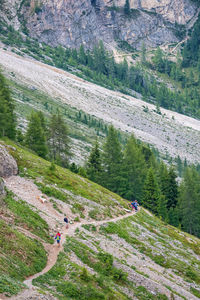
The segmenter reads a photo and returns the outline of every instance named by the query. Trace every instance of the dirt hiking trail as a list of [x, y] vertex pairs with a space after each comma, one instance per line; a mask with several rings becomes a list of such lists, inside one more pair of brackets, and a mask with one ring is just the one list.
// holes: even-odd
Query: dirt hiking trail
[[[70, 212], [67, 204], [63, 203], [64, 214], [59, 213], [56, 209], [54, 209], [52, 204], [46, 196], [48, 202], [42, 203], [37, 198], [42, 194], [38, 187], [32, 182], [34, 181], [18, 176], [11, 176], [5, 180], [5, 182], [7, 189], [13, 192], [18, 198], [23, 200], [33, 206], [33, 207], [48, 224], [51, 231], [55, 234], [58, 229], [61, 233], [61, 243], [59, 247], [55, 242], [53, 245], [44, 242], [38, 237], [26, 230], [22, 228], [17, 227], [18, 230], [25, 234], [25, 235], [38, 240], [42, 243], [44, 247], [47, 252], [48, 258], [46, 266], [42, 271], [31, 276], [24, 281], [24, 284], [29, 288], [26, 289], [20, 294], [16, 296], [12, 296], [10, 299], [14, 300], [31, 299], [56, 299], [50, 295], [46, 297], [38, 294], [36, 287], [32, 285], [32, 280], [48, 272], [55, 264], [57, 260], [58, 255], [63, 249], [63, 245], [65, 241], [67, 235], [72, 236], [74, 235], [76, 229], [83, 225], [90, 224], [97, 226], [110, 222], [115, 222], [122, 219], [132, 215], [135, 212], [130, 212], [124, 215], [119, 216], [112, 219], [99, 221], [83, 221], [79, 223], [69, 224], [69, 228], [67, 230], [65, 225], [63, 225], [64, 221], [63, 220], [65, 213], [69, 218], [70, 221], [73, 217], [73, 216]], [[0, 300], [9, 299], [6, 297], [0, 296]]]
[[[68, 204], [61, 201], [59, 202], [59, 206], [61, 213], [54, 208], [52, 203], [48, 197], [46, 197], [47, 202], [43, 203], [40, 202], [37, 197], [41, 196], [41, 192], [32, 180], [18, 176], [13, 176], [5, 179], [5, 184], [8, 190], [12, 191], [15, 195], [16, 199], [21, 199], [31, 205], [33, 210], [34, 210], [48, 223], [50, 235], [55, 236], [56, 232], [59, 230], [61, 234], [61, 244], [59, 247], [55, 242], [54, 245], [46, 243], [37, 236], [23, 228], [14, 226], [20, 231], [31, 238], [35, 238], [41, 242], [47, 252], [47, 258], [48, 256], [46, 267], [40, 272], [31, 276], [24, 281], [24, 284], [28, 287], [19, 294], [10, 298], [0, 295], [0, 300], [8, 299], [15, 300], [56, 300], [57, 298], [48, 293], [42, 294], [37, 290], [37, 287], [32, 285], [32, 280], [48, 272], [56, 263], [58, 255], [62, 250], [67, 236], [73, 236], [77, 228], [79, 228], [83, 225], [90, 224], [97, 226], [111, 222], [115, 222], [128, 217], [134, 214], [134, 212], [129, 211], [125, 214], [114, 218], [100, 221], [87, 220], [82, 220], [78, 223], [69, 224], [69, 228], [67, 230], [63, 220], [66, 214], [70, 221], [73, 220], [74, 216], [71, 211]], [[130, 261], [127, 256], [127, 261], [131, 264], [132, 260], [137, 264], [137, 268], [148, 275], [149, 275], [149, 278], [139, 276], [137, 273], [131, 274], [129, 268], [126, 270], [129, 274], [129, 279], [136, 282], [140, 285], [144, 285], [147, 289], [159, 291], [166, 295], [167, 295], [170, 300], [171, 292], [163, 285], [168, 285], [176, 291], [175, 299], [180, 300], [184, 298], [190, 300], [194, 300], [198, 299], [182, 286], [182, 282], [179, 282], [180, 279], [177, 275], [176, 280], [177, 281], [172, 283], [169, 278], [165, 278], [165, 268], [153, 263], [150, 259], [146, 258], [144, 266], [144, 260], [140, 257], [135, 256], [131, 254]], [[113, 254], [113, 248], [116, 255], [118, 250], [115, 245], [109, 245], [109, 253]], [[129, 295], [131, 299], [138, 299], [133, 296]], [[155, 272], [151, 269], [152, 265], [155, 269]], [[169, 269], [167, 273], [171, 273]], [[176, 276], [174, 272], [172, 276]], [[146, 209], [145, 211], [150, 214]]]

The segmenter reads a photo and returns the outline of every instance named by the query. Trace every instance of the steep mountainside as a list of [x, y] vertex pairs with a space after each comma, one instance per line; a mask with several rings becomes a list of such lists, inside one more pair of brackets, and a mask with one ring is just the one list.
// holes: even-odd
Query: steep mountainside
[[71, 47], [78, 47], [82, 44], [89, 48], [93, 47], [97, 41], [102, 40], [106, 44], [113, 47], [118, 42], [123, 41], [127, 42], [135, 48], [140, 48], [143, 42], [150, 47], [154, 47], [163, 44], [177, 42], [184, 36], [191, 23], [196, 17], [197, 10], [196, 3], [189, 0], [161, 0], [163, 1], [130, 0], [130, 9], [124, 12], [125, 0], [80, 0], [76, 1], [66, 0], [22, 0], [8, 1], [3, 0], [0, 5], [1, 9], [0, 17], [9, 25], [13, 25], [15, 29], [19, 29], [42, 42], [55, 46], [60, 45]]
[[[1, 232], [0, 250], [1, 254], [0, 283], [0, 293], [8, 295], [17, 294], [27, 285], [29, 289], [25, 289], [22, 293], [10, 299], [78, 299], [82, 300], [87, 299], [93, 300], [103, 299], [124, 300], [128, 299], [151, 300], [184, 299], [197, 300], [199, 296], [200, 271], [199, 256], [199, 239], [182, 232], [178, 229], [165, 224], [143, 208], [136, 214], [129, 211], [127, 201], [92, 182], [57, 166], [53, 172], [50, 168], [50, 163], [40, 158], [10, 142], [0, 141], [17, 160], [20, 175], [6, 178], [5, 183], [10, 192], [2, 203], [0, 228]], [[59, 229], [62, 233], [62, 246], [50, 245], [54, 242], [51, 237]], [[63, 217], [66, 213], [71, 222], [67, 231], [64, 227]], [[46, 197], [46, 203], [41, 203], [37, 198], [42, 192]], [[22, 284], [24, 278], [36, 273], [37, 274], [31, 277]], [[39, 287], [38, 291], [33, 285]], [[7, 243], [3, 243], [6, 238]]]

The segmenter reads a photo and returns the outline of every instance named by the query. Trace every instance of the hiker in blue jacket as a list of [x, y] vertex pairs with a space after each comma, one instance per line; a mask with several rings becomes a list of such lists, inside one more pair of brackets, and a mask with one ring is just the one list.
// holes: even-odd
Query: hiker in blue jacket
[[139, 205], [137, 201], [138, 200], [134, 200], [131, 204], [132, 210], [138, 211], [138, 205]]

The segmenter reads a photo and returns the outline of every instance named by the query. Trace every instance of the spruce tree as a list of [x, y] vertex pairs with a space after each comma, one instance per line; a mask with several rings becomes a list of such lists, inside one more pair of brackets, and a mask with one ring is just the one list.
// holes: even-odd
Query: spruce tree
[[146, 181], [145, 181], [143, 194], [142, 201], [142, 205], [153, 212], [153, 213], [157, 213], [158, 200], [159, 200], [160, 193], [158, 185], [155, 174], [152, 168], [151, 167], [148, 171]]
[[47, 152], [47, 148], [46, 141], [44, 131], [42, 127], [40, 118], [37, 112], [32, 112], [29, 121], [27, 131], [25, 137], [25, 143], [28, 147], [34, 151], [40, 156], [44, 158], [46, 157], [48, 150]]
[[122, 164], [122, 155], [121, 144], [120, 144], [117, 132], [112, 125], [111, 127], [110, 125], [108, 132], [108, 137], [107, 135], [106, 141], [103, 148], [103, 155], [102, 159], [103, 165], [103, 178], [102, 178], [104, 186], [113, 191], [116, 192], [120, 191], [122, 182], [121, 170]]
[[197, 171], [193, 168], [188, 167], [185, 171], [183, 180], [180, 186], [179, 204], [181, 217], [182, 221], [182, 226], [184, 230], [199, 237], [200, 237], [200, 221], [199, 223], [200, 217], [200, 176]]
[[50, 153], [50, 158], [58, 164], [62, 165], [63, 167], [67, 167], [69, 162], [69, 158], [71, 154], [70, 152], [68, 128], [59, 112], [56, 112], [58, 113], [52, 115], [49, 124], [48, 142]]
[[146, 173], [146, 166], [145, 159], [140, 147], [138, 146], [134, 137], [135, 136], [131, 136], [128, 141], [125, 148], [124, 155], [124, 160], [123, 167], [124, 173], [123, 177], [125, 178], [126, 182], [126, 189], [124, 192], [123, 196], [127, 199], [132, 200], [132, 199], [136, 199], [140, 200], [142, 196], [143, 187]]
[[81, 64], [86, 65], [87, 61], [87, 57], [85, 53], [84, 47], [85, 46], [81, 45], [79, 51], [79, 61]]
[[157, 211], [158, 215], [163, 219], [161, 220], [167, 221], [168, 219], [167, 203], [167, 201], [164, 195], [160, 195], [158, 199], [158, 204]]
[[173, 167], [172, 166], [169, 170], [168, 175], [166, 179], [166, 182], [167, 188], [164, 194], [165, 194], [167, 201], [167, 208], [170, 209], [170, 207], [176, 207], [177, 203], [178, 193], [178, 185], [176, 181], [176, 179], [177, 177]]
[[10, 91], [6, 83], [4, 76], [0, 73], [0, 137], [6, 136], [12, 139], [15, 139], [16, 131], [16, 118], [14, 112], [14, 105], [12, 97], [11, 99]]
[[168, 213], [168, 220], [169, 224], [174, 225], [172, 226], [178, 227], [179, 225], [179, 212], [177, 207], [175, 207], [175, 208], [171, 206]]
[[96, 140], [94, 147], [93, 147], [89, 156], [86, 168], [87, 174], [89, 179], [93, 181], [98, 183], [100, 182], [100, 178], [102, 174], [102, 167], [101, 158], [98, 141]]

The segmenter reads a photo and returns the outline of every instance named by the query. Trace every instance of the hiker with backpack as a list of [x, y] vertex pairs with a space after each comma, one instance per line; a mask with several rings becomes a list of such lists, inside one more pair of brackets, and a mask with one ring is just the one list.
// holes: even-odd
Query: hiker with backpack
[[138, 200], [134, 200], [131, 204], [132, 210], [137, 211], [138, 211], [138, 205], [139, 205], [137, 201]]
[[70, 228], [69, 227], [69, 222], [67, 216], [64, 217], [64, 221], [66, 224], [66, 229]]
[[55, 237], [55, 239], [57, 242], [58, 246], [60, 246], [61, 236], [60, 232], [58, 231]]

